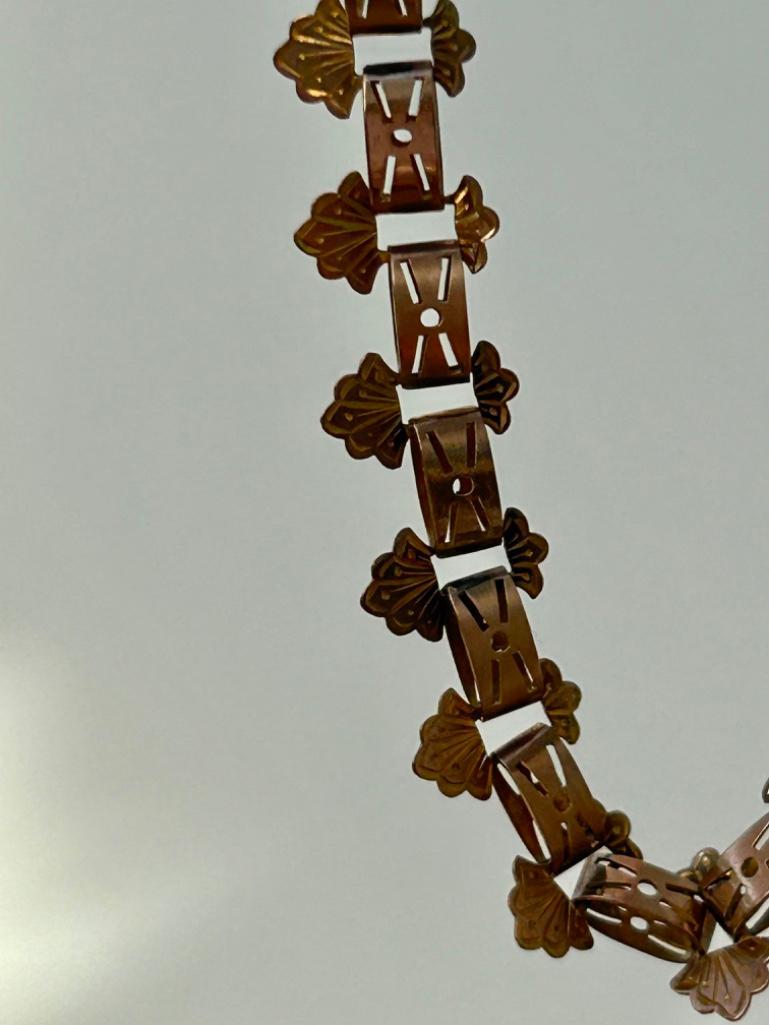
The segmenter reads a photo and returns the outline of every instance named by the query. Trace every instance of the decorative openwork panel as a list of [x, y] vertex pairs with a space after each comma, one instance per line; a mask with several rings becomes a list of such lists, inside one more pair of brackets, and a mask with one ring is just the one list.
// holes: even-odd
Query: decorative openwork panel
[[384, 33], [418, 31], [422, 26], [422, 0], [344, 0], [348, 17], [351, 34]]
[[[534, 858], [554, 875], [579, 862], [599, 848], [607, 837], [610, 822], [605, 809], [592, 795], [576, 763], [554, 728], [539, 724], [493, 753], [495, 764], [494, 783], [497, 793], [519, 834]], [[554, 756], [558, 759], [560, 773], [556, 766]]]
[[376, 213], [387, 213], [439, 209], [444, 207], [442, 159], [438, 124], [437, 101], [433, 67], [430, 61], [367, 67], [364, 72], [364, 108], [369, 181], [373, 207]]
[[487, 720], [532, 703], [543, 696], [543, 681], [538, 655], [523, 605], [510, 573], [502, 567], [452, 583], [444, 589], [448, 607], [447, 628], [449, 639], [464, 690], [471, 705], [479, 710], [481, 718]]
[[399, 368], [399, 383], [405, 389], [467, 381], [471, 373], [471, 349], [462, 254], [458, 242], [437, 242], [422, 245], [393, 247], [389, 251], [390, 290]]
[[498, 543], [502, 535], [503, 520], [496, 478], [487, 432], [479, 410], [473, 407], [412, 420], [409, 425], [412, 453], [419, 497], [431, 545], [438, 557], [485, 548]]
[[758, 934], [769, 926], [769, 813], [752, 826], [729, 848], [716, 860], [712, 868], [701, 880], [702, 892], [709, 905], [723, 926], [736, 940], [748, 934]]
[[574, 902], [584, 913], [589, 925], [596, 930], [620, 942], [663, 960], [686, 963], [692, 955], [707, 950], [716, 924], [700, 895], [697, 884], [677, 874], [635, 858], [616, 855], [595, 855], [585, 866], [574, 894]]

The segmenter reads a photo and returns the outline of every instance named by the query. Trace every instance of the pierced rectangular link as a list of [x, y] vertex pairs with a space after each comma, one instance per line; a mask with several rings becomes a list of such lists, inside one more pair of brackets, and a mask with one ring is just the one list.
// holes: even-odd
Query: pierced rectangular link
[[596, 853], [588, 860], [579, 879], [573, 898], [576, 905], [585, 915], [591, 927], [619, 942], [666, 961], [687, 963], [693, 955], [707, 952], [716, 921], [708, 912], [700, 894], [697, 884], [675, 873], [632, 857]]
[[421, 62], [369, 66], [364, 69], [364, 115], [370, 192], [374, 211], [378, 214], [437, 209], [444, 207], [442, 159], [433, 64], [427, 61]]
[[454, 582], [444, 589], [447, 606], [447, 633], [462, 684], [469, 703], [479, 710], [481, 718], [487, 720], [541, 700], [544, 688], [538, 655], [527, 617], [518, 591], [509, 572], [501, 567]]
[[570, 752], [553, 727], [538, 725], [493, 753], [494, 767], [494, 787], [514, 826], [533, 857], [555, 875], [576, 864], [600, 848], [607, 834], [608, 824], [606, 810], [593, 796]]
[[503, 519], [494, 465], [486, 427], [477, 407], [452, 411], [412, 420], [408, 425], [418, 494], [431, 546], [438, 557], [485, 548], [498, 543], [502, 535]]
[[749, 934], [758, 934], [769, 927], [769, 812], [750, 827], [747, 831], [716, 859], [712, 868], [701, 881], [702, 894], [720, 923], [733, 938], [738, 940]]
[[422, 28], [422, 0], [344, 0], [351, 34], [406, 32], [416, 32]]
[[390, 290], [399, 372], [399, 384], [406, 389], [469, 381], [471, 372], [471, 347], [465, 285], [464, 266], [459, 244], [451, 241], [392, 247], [389, 251]]

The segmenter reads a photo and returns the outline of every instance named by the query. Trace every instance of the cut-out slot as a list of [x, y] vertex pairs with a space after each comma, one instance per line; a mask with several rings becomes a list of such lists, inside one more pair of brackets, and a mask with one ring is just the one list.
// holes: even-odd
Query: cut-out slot
[[416, 78], [414, 83], [408, 111], [408, 118], [413, 119], [418, 117], [420, 111], [424, 80], [421, 78]]
[[485, 620], [478, 608], [466, 592], [460, 592], [459, 597], [465, 607], [479, 628], [484, 632], [489, 629], [489, 625]]
[[392, 194], [396, 165], [396, 157], [391, 154], [387, 158], [385, 174], [385, 178], [382, 190], [382, 194], [389, 198]]
[[650, 933], [647, 937], [647, 943], [658, 948], [663, 951], [675, 956], [675, 960], [684, 960], [688, 953], [685, 947], [664, 940]]
[[373, 81], [373, 87], [386, 120], [388, 121], [392, 121], [392, 112], [384, 85], [381, 81]]
[[415, 153], [411, 158], [419, 176], [423, 191], [428, 194], [431, 190], [431, 186], [428, 178], [423, 159], [420, 153]]
[[457, 359], [449, 338], [448, 334], [441, 332], [438, 337], [447, 366], [452, 369], [458, 367], [459, 363]]
[[414, 375], [418, 375], [421, 369], [424, 356], [425, 340], [426, 340], [424, 335], [420, 335], [417, 340], [413, 364], [410, 372]]
[[441, 260], [441, 272], [438, 293], [438, 302], [443, 303], [448, 302], [449, 280], [451, 261], [450, 257], [443, 257]]
[[421, 302], [421, 297], [417, 285], [413, 270], [409, 261], [405, 260], [399, 263], [411, 300], [414, 305], [419, 305]]

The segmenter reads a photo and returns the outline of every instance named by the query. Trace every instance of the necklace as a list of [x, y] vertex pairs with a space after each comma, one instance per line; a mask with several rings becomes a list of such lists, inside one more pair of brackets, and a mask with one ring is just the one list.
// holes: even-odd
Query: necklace
[[[488, 432], [505, 433], [519, 382], [488, 341], [472, 347], [464, 276], [482, 271], [499, 222], [475, 177], [465, 176], [454, 193], [445, 192], [438, 115], [438, 86], [454, 97], [465, 85], [464, 67], [476, 50], [451, 0], [440, 0], [428, 17], [420, 0], [320, 0], [315, 13], [294, 22], [275, 58], [276, 69], [293, 80], [302, 101], [324, 104], [335, 117], [348, 118], [362, 91], [368, 179], [353, 171], [335, 191], [319, 197], [294, 239], [327, 279], [344, 279], [359, 293], [370, 293], [381, 267], [387, 266], [398, 370], [373, 353], [338, 383], [321, 425], [357, 459], [372, 458], [395, 470], [410, 450], [428, 542], [407, 527], [396, 536], [392, 549], [376, 560], [361, 605], [399, 636], [415, 631], [431, 642], [448, 637], [464, 696], [452, 689], [441, 696], [436, 713], [423, 724], [413, 768], [418, 777], [436, 783], [441, 794], [487, 800], [496, 795], [531, 857], [516, 857], [510, 903], [518, 945], [557, 957], [594, 946], [593, 932], [682, 967], [670, 985], [699, 1011], [737, 1020], [748, 1011], [753, 996], [769, 986], [769, 900], [769, 813], [762, 816], [723, 852], [707, 847], [682, 871], [669, 870], [645, 861], [624, 812], [607, 810], [593, 794], [570, 751], [581, 733], [575, 714], [582, 695], [551, 660], [539, 657], [520, 591], [535, 599], [542, 590], [547, 541], [531, 530], [524, 512], [501, 504]], [[437, 210], [453, 206], [455, 238], [379, 249], [376, 217], [382, 214]], [[356, 73], [353, 37], [361, 34], [419, 32], [429, 31], [432, 60], [374, 65]], [[403, 421], [398, 390], [472, 382], [476, 405]], [[509, 565], [458, 579], [440, 588], [432, 560], [502, 545]], [[489, 753], [477, 724], [538, 703], [547, 720]], [[557, 878], [578, 864], [583, 867], [573, 895], [564, 892]], [[716, 923], [732, 937], [727, 948], [710, 950]]]

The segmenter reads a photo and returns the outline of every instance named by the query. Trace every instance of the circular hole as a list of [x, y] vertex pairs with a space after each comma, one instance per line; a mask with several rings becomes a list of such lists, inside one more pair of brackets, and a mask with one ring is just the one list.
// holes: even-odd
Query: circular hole
[[394, 141], [398, 144], [404, 146], [410, 144], [413, 140], [412, 133], [407, 129], [400, 128], [393, 131], [392, 136]]
[[759, 869], [759, 865], [756, 859], [751, 856], [742, 863], [741, 874], [747, 878], [751, 878], [755, 876]]
[[420, 317], [422, 325], [429, 328], [437, 327], [440, 323], [442, 318], [437, 309], [429, 308], [423, 311]]
[[491, 643], [493, 650], [498, 653], [502, 653], [508, 650], [510, 646], [507, 635], [502, 631], [498, 631], [493, 635]]
[[468, 496], [474, 491], [474, 483], [471, 477], [467, 476], [460, 476], [453, 481], [452, 488], [453, 493], [458, 496]]
[[648, 932], [650, 927], [648, 922], [644, 919], [634, 915], [630, 920], [630, 924], [632, 928], [639, 932]]
[[658, 892], [653, 883], [643, 880], [638, 885], [638, 890], [644, 895], [652, 897], [656, 896]]

